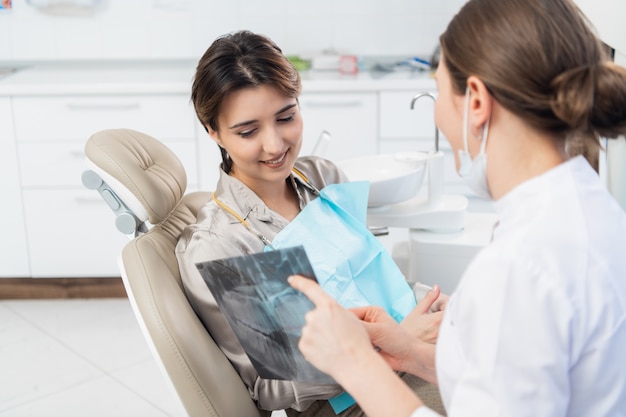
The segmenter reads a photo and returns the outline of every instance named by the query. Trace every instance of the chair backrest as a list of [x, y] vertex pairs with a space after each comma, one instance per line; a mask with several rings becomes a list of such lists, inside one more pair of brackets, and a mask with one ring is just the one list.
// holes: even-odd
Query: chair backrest
[[88, 188], [97, 189], [116, 214], [118, 228], [133, 238], [123, 249], [120, 260], [120, 267], [125, 287], [136, 317], [155, 356], [175, 390], [189, 416], [240, 417], [261, 416], [266, 417], [270, 414], [257, 408], [236, 371], [215, 343], [194, 312], [184, 293], [175, 252], [176, 243], [184, 227], [196, 220], [197, 210], [209, 200], [210, 192], [198, 192], [185, 195], [186, 179], [184, 168], [178, 159], [165, 145], [148, 135], [127, 129], [115, 129], [97, 132], [87, 142], [85, 149], [88, 170], [83, 174], [83, 182]]

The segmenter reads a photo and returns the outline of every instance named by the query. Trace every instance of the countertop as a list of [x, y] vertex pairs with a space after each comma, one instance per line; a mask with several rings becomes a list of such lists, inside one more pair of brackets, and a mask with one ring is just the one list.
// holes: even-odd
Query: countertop
[[[139, 63], [72, 63], [35, 65], [17, 70], [0, 78], [0, 96], [111, 94], [187, 94], [190, 90], [196, 64], [192, 62], [141, 62]], [[313, 92], [354, 92], [406, 90], [435, 90], [435, 82], [429, 72], [405, 71], [388, 73], [376, 72], [360, 72], [356, 74], [341, 74], [336, 71], [309, 71], [301, 72], [304, 93]]]

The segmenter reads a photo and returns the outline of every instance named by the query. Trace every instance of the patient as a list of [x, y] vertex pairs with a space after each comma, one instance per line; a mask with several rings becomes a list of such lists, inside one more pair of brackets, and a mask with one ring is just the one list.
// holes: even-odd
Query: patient
[[[264, 36], [244, 31], [220, 37], [212, 44], [199, 61], [192, 88], [192, 98], [198, 118], [220, 150], [222, 158], [219, 180], [212, 200], [199, 211], [197, 222], [184, 230], [176, 249], [184, 288], [192, 306], [215, 341], [234, 366], [260, 409], [271, 410], [286, 409], [288, 416], [336, 416], [327, 400], [343, 392], [339, 385], [318, 385], [299, 382], [263, 379], [259, 377], [196, 268], [195, 263], [259, 252], [317, 195], [317, 191], [330, 184], [347, 181], [344, 175], [332, 162], [316, 157], [298, 157], [302, 144], [303, 123], [298, 101], [301, 90], [301, 82], [299, 74], [274, 43]], [[417, 306], [420, 314], [406, 320], [423, 320], [422, 335], [431, 341], [436, 339], [441, 313], [426, 314], [440, 294], [436, 288]], [[430, 398], [429, 407], [442, 411], [438, 390], [432, 385], [416, 377], [406, 376], [405, 381], [424, 398]], [[363, 416], [361, 409], [356, 404], [338, 415], [345, 416]]]

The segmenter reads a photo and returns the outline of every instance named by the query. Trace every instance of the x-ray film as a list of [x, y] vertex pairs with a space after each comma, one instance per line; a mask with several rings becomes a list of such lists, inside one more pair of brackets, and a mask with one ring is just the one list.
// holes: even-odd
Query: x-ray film
[[233, 330], [261, 378], [299, 381], [323, 384], [335, 383], [332, 378], [318, 370], [306, 361], [297, 346], [304, 323], [304, 315], [314, 307], [306, 296], [288, 285], [287, 279], [290, 275], [298, 274], [315, 279], [313, 270], [303, 247], [299, 246], [255, 254], [198, 263], [197, 267]]

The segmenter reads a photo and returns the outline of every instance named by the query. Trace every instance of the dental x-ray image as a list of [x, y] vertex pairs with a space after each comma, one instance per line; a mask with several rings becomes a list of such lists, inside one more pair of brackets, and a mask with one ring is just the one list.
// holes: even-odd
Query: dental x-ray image
[[299, 381], [324, 384], [335, 383], [331, 377], [315, 368], [305, 360], [297, 346], [304, 323], [304, 315], [314, 307], [306, 296], [294, 289], [288, 284], [287, 279], [290, 275], [300, 274], [315, 280], [313, 271], [303, 246], [289, 248], [248, 255], [198, 263], [196, 266], [258, 373], [261, 378]]

